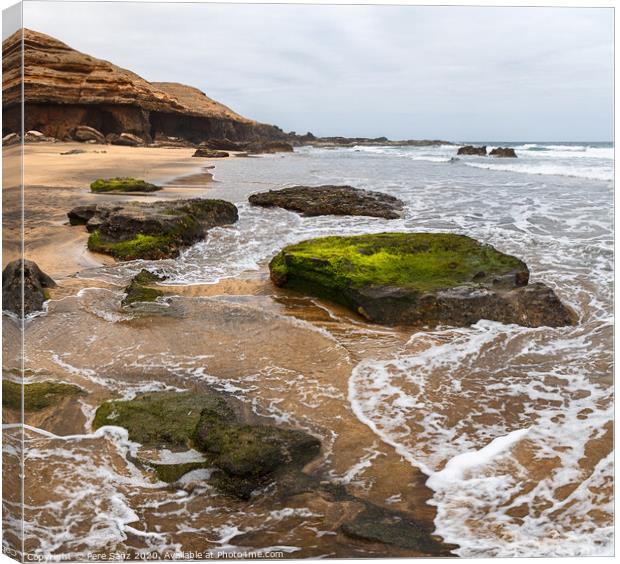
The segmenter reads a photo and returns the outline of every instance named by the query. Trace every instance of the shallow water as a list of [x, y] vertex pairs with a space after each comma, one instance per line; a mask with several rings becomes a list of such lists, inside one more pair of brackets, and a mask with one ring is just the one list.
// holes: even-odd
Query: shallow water
[[[382, 505], [411, 512], [465, 556], [528, 556], [609, 554], [613, 551], [612, 476], [613, 183], [611, 146], [516, 144], [518, 160], [465, 157], [455, 162], [456, 147], [406, 148], [301, 149], [294, 154], [218, 161], [209, 194], [238, 203], [241, 218], [235, 226], [216, 229], [176, 260], [97, 267], [61, 281], [63, 294], [49, 304], [49, 314], [30, 320], [26, 336], [27, 360], [33, 379], [55, 378], [82, 384], [91, 394], [79, 400], [81, 415], [70, 429], [57, 420], [34, 421], [26, 434], [26, 546], [34, 552], [61, 554], [103, 551], [138, 553], [199, 550], [278, 549], [290, 557], [404, 555], [408, 553], [344, 538], [337, 527], [350, 509], [314, 496], [275, 501], [265, 492], [246, 505], [220, 496], [194, 475], [178, 486], [163, 486], [126, 461], [125, 454], [139, 450], [117, 427], [90, 434], [89, 422], [98, 403], [111, 397], [129, 397], [146, 390], [212, 387], [233, 394], [260, 415], [310, 431], [323, 439], [323, 455], [312, 470], [323, 478], [346, 483], [353, 494]], [[579, 315], [576, 327], [531, 329], [483, 321], [469, 328], [410, 331], [369, 325], [335, 306], [275, 289], [268, 281], [268, 260], [285, 244], [329, 234], [388, 231], [444, 231], [469, 235], [525, 260], [535, 281], [545, 281]], [[284, 210], [252, 208], [246, 202], [249, 193], [288, 185], [346, 183], [395, 195], [407, 202], [404, 218], [398, 220], [352, 217], [303, 218]], [[152, 315], [128, 313], [118, 305], [128, 278], [145, 266], [168, 274], [169, 295]]]

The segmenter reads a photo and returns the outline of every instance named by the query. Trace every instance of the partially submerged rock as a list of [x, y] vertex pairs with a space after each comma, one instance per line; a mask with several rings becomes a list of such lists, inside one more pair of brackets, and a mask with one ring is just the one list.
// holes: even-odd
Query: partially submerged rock
[[285, 141], [272, 141], [262, 142], [258, 141], [256, 142], [252, 142], [245, 145], [245, 151], [251, 154], [270, 154], [282, 152], [294, 152], [293, 146], [289, 143]]
[[487, 156], [487, 146], [482, 146], [478, 147], [470, 145], [465, 145], [467, 146], [460, 147], [457, 152], [457, 155], [481, 156]]
[[[7, 264], [2, 273], [2, 293], [3, 309], [21, 316], [42, 310], [44, 302], [49, 299], [48, 289], [56, 287], [54, 280], [42, 271], [34, 261], [17, 259]], [[22, 310], [22, 297], [23, 299], [23, 313]]]
[[205, 462], [183, 463], [179, 465], [150, 464], [164, 481], [173, 481], [178, 479], [186, 472], [207, 466], [216, 469], [212, 478], [213, 484], [225, 493], [243, 499], [248, 499], [253, 491], [275, 478], [282, 472], [297, 470], [319, 454], [320, 440], [301, 431], [249, 423], [242, 420], [226, 399], [215, 394], [188, 392], [159, 392], [138, 397], [128, 401], [113, 401], [105, 403], [98, 408], [93, 423], [94, 430], [105, 425], [118, 425], [128, 430], [129, 439], [151, 448], [196, 448], [205, 454]]
[[506, 147], [497, 147], [490, 151], [489, 156], [504, 158], [517, 158], [516, 152], [515, 152], [514, 148]]
[[250, 425], [239, 422], [233, 410], [221, 405], [215, 409], [208, 407], [203, 409], [196, 429], [195, 438], [196, 446], [208, 455], [219, 471], [214, 476], [217, 487], [227, 493], [246, 499], [271, 476], [285, 468], [300, 468], [317, 456], [320, 450], [320, 441], [304, 432], [263, 425]]
[[83, 389], [74, 385], [60, 382], [48, 381], [22, 384], [8, 379], [2, 379], [2, 402], [3, 406], [16, 410], [21, 410], [22, 406], [22, 387], [23, 389], [23, 407], [25, 411], [38, 411], [58, 403], [66, 397], [81, 395], [85, 393]]
[[135, 303], [149, 302], [153, 302], [165, 294], [163, 292], [150, 286], [153, 284], [165, 278], [144, 269], [131, 279], [129, 284], [125, 289], [126, 295], [121, 302], [123, 306], [129, 306]]
[[366, 503], [365, 508], [352, 519], [341, 526], [342, 532], [349, 537], [370, 542], [378, 542], [416, 551], [429, 555], [438, 556], [451, 556], [450, 549], [455, 548], [444, 544], [440, 539], [435, 537], [418, 523], [406, 515], [402, 513], [385, 509], [370, 503]]
[[385, 233], [346, 237], [327, 237], [306, 241], [284, 248], [270, 263], [271, 280], [277, 285], [328, 299], [346, 306], [371, 321], [388, 325], [445, 325], [466, 326], [483, 319], [532, 327], [570, 325], [574, 321], [572, 312], [563, 305], [551, 289], [540, 283], [528, 285], [529, 273], [527, 266], [518, 258], [504, 254], [467, 236], [441, 233]]
[[277, 206], [309, 216], [326, 215], [347, 215], [380, 217], [388, 219], [399, 218], [405, 203], [393, 196], [378, 192], [359, 189], [349, 186], [340, 186], [324, 185], [322, 186], [295, 186], [251, 195], [248, 200], [251, 204], [266, 207]]
[[215, 158], [225, 158], [230, 156], [228, 152], [209, 149], [209, 148], [202, 147], [198, 148], [192, 156], [194, 157]]
[[88, 250], [108, 254], [120, 260], [133, 260], [138, 259], [153, 260], [174, 257], [183, 249], [203, 239], [210, 228], [235, 223], [238, 218], [238, 209], [232, 204], [222, 200], [198, 199], [144, 202], [129, 202], [122, 204], [93, 204], [74, 208], [67, 214], [72, 225], [84, 225], [91, 234], [88, 241]]
[[117, 178], [102, 179], [98, 179], [91, 183], [90, 187], [92, 192], [102, 193], [103, 192], [154, 192], [162, 189], [161, 187], [147, 182], [143, 180], [129, 177], [115, 177]]

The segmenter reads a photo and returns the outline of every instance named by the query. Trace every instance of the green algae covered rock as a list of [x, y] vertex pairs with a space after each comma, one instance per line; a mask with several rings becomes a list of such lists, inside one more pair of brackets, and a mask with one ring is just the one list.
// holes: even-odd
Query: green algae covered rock
[[147, 202], [103, 203], [75, 207], [67, 214], [71, 225], [84, 225], [90, 233], [87, 245], [89, 250], [110, 255], [119, 260], [155, 260], [174, 257], [183, 249], [203, 239], [210, 228], [232, 224], [238, 220], [238, 211], [234, 204], [222, 200], [197, 198], [193, 199]]
[[91, 183], [90, 187], [92, 192], [100, 193], [107, 192], [154, 192], [162, 189], [161, 187], [145, 181], [141, 179], [137, 179], [129, 177], [115, 177], [117, 178], [103, 179], [98, 179]]
[[121, 302], [123, 306], [129, 306], [135, 303], [148, 302], [153, 302], [165, 294], [161, 291], [150, 286], [164, 278], [145, 269], [144, 269], [131, 279], [129, 284], [125, 289], [126, 295]]
[[467, 236], [442, 233], [384, 233], [345, 237], [328, 237], [310, 240], [286, 247], [270, 263], [271, 280], [277, 285], [336, 302], [346, 306], [371, 321], [391, 325], [447, 325], [466, 326], [483, 319], [529, 326], [561, 326], [573, 323], [573, 315], [559, 300], [550, 288], [540, 283], [528, 285], [529, 272], [525, 263], [517, 258], [500, 252]]
[[[81, 395], [85, 393], [83, 389], [77, 386], [65, 383], [50, 381], [42, 381], [44, 382], [27, 383], [23, 385], [24, 407], [25, 411], [38, 411], [56, 404], [66, 397]], [[22, 403], [22, 384], [10, 380], [2, 379], [2, 405], [12, 409], [20, 410]]]
[[243, 421], [224, 398], [214, 394], [187, 392], [157, 392], [126, 401], [112, 401], [104, 403], [98, 408], [93, 423], [93, 429], [108, 425], [120, 426], [128, 430], [129, 439], [149, 448], [195, 448], [205, 454], [205, 462], [193, 462], [177, 464], [165, 464], [147, 463], [161, 480], [169, 482], [178, 480], [185, 473], [200, 468], [215, 468], [211, 483], [224, 493], [243, 499], [248, 499], [252, 492], [284, 472], [302, 467], [320, 452], [320, 441], [304, 432], [265, 425], [253, 424]]

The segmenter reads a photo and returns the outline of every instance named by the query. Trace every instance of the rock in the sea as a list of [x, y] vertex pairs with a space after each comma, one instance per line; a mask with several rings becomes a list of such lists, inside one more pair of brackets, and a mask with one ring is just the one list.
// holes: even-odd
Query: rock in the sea
[[504, 158], [517, 158], [516, 152], [513, 148], [507, 147], [498, 147], [490, 151], [489, 156]]
[[469, 145], [458, 148], [457, 155], [483, 156], [487, 156], [487, 146], [482, 146], [478, 147]]
[[250, 498], [251, 493], [277, 472], [286, 469], [300, 468], [319, 454], [321, 444], [318, 439], [301, 431], [280, 428], [264, 425], [250, 425], [240, 422], [232, 409], [221, 404], [215, 409], [206, 406], [202, 411], [196, 428], [195, 439], [196, 445], [201, 451], [206, 453], [221, 472], [214, 476], [217, 486], [223, 491], [244, 499]]
[[34, 261], [17, 259], [7, 264], [2, 273], [2, 293], [3, 309], [22, 316], [22, 281], [23, 283], [23, 316], [34, 312], [42, 310], [44, 302], [49, 299], [48, 289], [56, 287], [54, 280], [42, 271]]
[[194, 157], [215, 158], [224, 158], [229, 157], [229, 153], [224, 151], [213, 150], [208, 148], [200, 147], [202, 148], [198, 148], [192, 156]]
[[326, 215], [348, 215], [378, 217], [393, 219], [400, 217], [404, 203], [396, 197], [379, 192], [357, 189], [350, 186], [338, 186], [324, 185], [322, 186], [295, 186], [251, 195], [248, 200], [251, 204], [266, 207], [279, 207], [309, 216]]
[[98, 179], [91, 183], [90, 187], [92, 192], [102, 193], [107, 192], [154, 192], [162, 189], [161, 187], [145, 181], [141, 179], [137, 179], [129, 177], [115, 177], [117, 178], [103, 179]]
[[101, 144], [105, 144], [106, 142], [105, 136], [99, 131], [92, 127], [84, 125], [80, 125], [74, 130], [73, 134], [73, 138], [81, 142], [93, 142]]
[[153, 260], [174, 257], [183, 249], [203, 239], [210, 228], [235, 223], [238, 218], [238, 210], [232, 203], [221, 200], [198, 199], [145, 202], [129, 202], [121, 204], [104, 203], [79, 206], [67, 213], [71, 225], [84, 225], [91, 234], [88, 241], [88, 250], [108, 254], [120, 260], [133, 260], [138, 259]]
[[9, 146], [14, 145], [19, 143], [21, 139], [19, 134], [15, 133], [10, 133], [6, 135], [5, 135], [2, 140], [2, 145], [5, 146]]
[[145, 144], [144, 140], [136, 135], [129, 133], [124, 132], [119, 135], [114, 133], [109, 134], [105, 137], [107, 142], [113, 145], [130, 146], [135, 147], [140, 146]]
[[149, 302], [153, 302], [165, 294], [162, 291], [152, 287], [154, 283], [164, 280], [164, 277], [143, 269], [135, 276], [131, 280], [129, 284], [125, 289], [126, 294], [121, 303], [124, 306], [130, 306], [135, 303]]
[[290, 143], [283, 141], [275, 141], [261, 142], [256, 142], [248, 143], [245, 147], [246, 151], [251, 154], [269, 154], [283, 152], [294, 152], [294, 148]]
[[209, 149], [223, 151], [243, 151], [247, 145], [247, 143], [236, 142], [226, 138], [222, 139], [209, 139], [205, 141], [200, 144], [201, 147], [205, 147]]
[[15, 382], [7, 379], [3, 379], [2, 384], [2, 405], [15, 410], [21, 410], [22, 406], [22, 388], [23, 390], [23, 407], [25, 411], [38, 411], [57, 404], [66, 397], [81, 395], [85, 393], [83, 389], [75, 385], [59, 382], [49, 381], [35, 382], [23, 384], [19, 382]]
[[213, 394], [190, 392], [159, 392], [138, 397], [128, 401], [113, 401], [105, 403], [98, 408], [93, 423], [94, 430], [106, 424], [120, 426], [128, 429], [129, 439], [149, 448], [165, 449], [194, 447], [204, 453], [206, 464], [160, 465], [156, 469], [158, 476], [169, 481], [178, 479], [183, 473], [205, 465], [217, 469], [211, 479], [213, 484], [224, 493], [243, 499], [248, 499], [253, 491], [289, 471], [297, 470], [318, 455], [320, 450], [320, 441], [305, 432], [245, 421], [224, 397]]
[[371, 321], [388, 325], [440, 325], [467, 326], [483, 319], [531, 327], [571, 325], [575, 317], [548, 286], [540, 283], [528, 285], [530, 271], [522, 261], [466, 236], [441, 233], [384, 233], [380, 234], [343, 237], [327, 237], [306, 241], [284, 248], [270, 263], [271, 280], [277, 285], [341, 303]]
[[341, 527], [342, 532], [349, 537], [370, 542], [378, 542], [417, 551], [426, 555], [441, 556], [452, 556], [450, 549], [458, 547], [446, 545], [415, 521], [406, 515], [402, 513], [385, 509], [367, 502], [364, 509], [351, 520], [344, 523]]

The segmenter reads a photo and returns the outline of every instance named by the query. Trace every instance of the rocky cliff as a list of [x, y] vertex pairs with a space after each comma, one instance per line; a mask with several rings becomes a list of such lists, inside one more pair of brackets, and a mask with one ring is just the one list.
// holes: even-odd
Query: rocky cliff
[[86, 125], [101, 131], [104, 135], [126, 133], [136, 134], [148, 142], [157, 137], [180, 137], [195, 143], [214, 138], [227, 138], [233, 140], [284, 139], [287, 135], [275, 126], [261, 124], [237, 114], [229, 108], [209, 98], [198, 89], [175, 83], [151, 83], [132, 72], [105, 61], [77, 51], [53, 37], [24, 28], [3, 41], [3, 135], [20, 130], [21, 63], [21, 41], [23, 36], [24, 56], [23, 79], [25, 111], [25, 130], [38, 130], [49, 136], [64, 139], [71, 138], [77, 126]]

